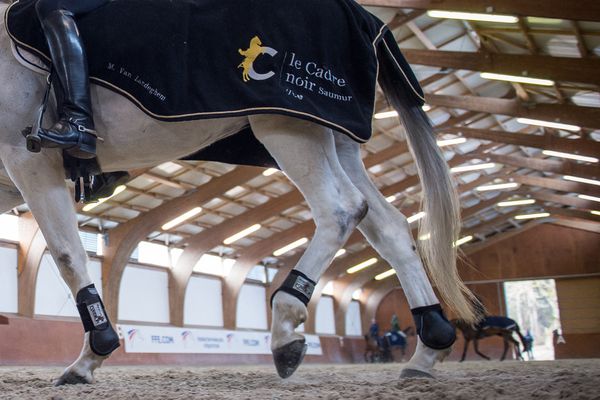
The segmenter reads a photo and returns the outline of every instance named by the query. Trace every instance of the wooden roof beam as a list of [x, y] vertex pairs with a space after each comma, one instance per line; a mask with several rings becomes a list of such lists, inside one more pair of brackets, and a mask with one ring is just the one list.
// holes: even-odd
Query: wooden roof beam
[[[571, 193], [586, 194], [592, 196], [600, 197], [600, 187], [598, 186], [581, 183], [558, 179], [526, 175], [518, 175], [514, 174], [511, 178], [513, 181], [523, 185], [539, 187], [562, 192]], [[585, 204], [591, 204], [590, 202]]]
[[566, 123], [593, 129], [600, 129], [600, 108], [588, 107], [583, 107], [566, 104], [525, 104], [518, 100], [512, 99], [504, 99], [474, 96], [457, 96], [430, 94], [426, 94], [426, 102], [433, 106], [438, 106], [511, 116]]
[[510, 165], [521, 168], [526, 168], [540, 171], [581, 177], [594, 179], [600, 178], [600, 166], [582, 164], [570, 161], [558, 161], [546, 159], [529, 158], [517, 156], [500, 155], [491, 153], [487, 153], [487, 157], [493, 162]]
[[433, 9], [479, 13], [486, 13], [505, 14], [521, 16], [533, 16], [551, 18], [588, 21], [600, 21], [600, 2], [593, 0], [566, 1], [562, 0], [545, 0], [541, 3], [537, 1], [507, 0], [357, 0], [364, 6], [376, 6], [432, 10]]
[[448, 128], [438, 129], [438, 132], [448, 133], [460, 135], [469, 138], [484, 140], [500, 143], [539, 148], [541, 149], [558, 151], [595, 157], [600, 153], [600, 142], [587, 139], [568, 139], [550, 135], [537, 135], [513, 132], [500, 131], [496, 130], [476, 129], [460, 127], [450, 127]]
[[483, 52], [435, 51], [431, 50], [403, 49], [402, 51], [409, 63], [446, 68], [470, 70], [549, 79], [557, 81], [566, 81], [586, 83], [600, 85], [600, 59], [556, 57], [543, 55], [520, 55]]

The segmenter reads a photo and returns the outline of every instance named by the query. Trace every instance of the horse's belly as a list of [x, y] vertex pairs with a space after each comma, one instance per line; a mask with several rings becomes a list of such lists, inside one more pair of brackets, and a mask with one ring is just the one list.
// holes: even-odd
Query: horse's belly
[[191, 154], [215, 142], [238, 132], [249, 123], [246, 117], [210, 119], [181, 122], [164, 122], [153, 119], [146, 115], [125, 98], [103, 88], [95, 87], [93, 91], [96, 126], [99, 135], [104, 141], [98, 144], [98, 157], [104, 171], [123, 170], [153, 166], [163, 162], [181, 158]]

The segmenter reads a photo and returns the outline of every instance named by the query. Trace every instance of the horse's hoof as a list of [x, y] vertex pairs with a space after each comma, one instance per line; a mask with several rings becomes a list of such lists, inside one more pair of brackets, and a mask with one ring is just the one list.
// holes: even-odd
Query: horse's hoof
[[284, 346], [273, 351], [274, 362], [278, 373], [281, 378], [285, 379], [291, 376], [302, 362], [308, 347], [304, 338], [302, 339], [293, 341]]
[[419, 370], [413, 369], [403, 369], [401, 372], [400, 377], [405, 379], [409, 378], [434, 379], [434, 377], [430, 374]]
[[70, 385], [83, 384], [88, 384], [92, 383], [92, 379], [75, 373], [76, 372], [68, 371], [61, 376], [53, 382], [54, 386]]

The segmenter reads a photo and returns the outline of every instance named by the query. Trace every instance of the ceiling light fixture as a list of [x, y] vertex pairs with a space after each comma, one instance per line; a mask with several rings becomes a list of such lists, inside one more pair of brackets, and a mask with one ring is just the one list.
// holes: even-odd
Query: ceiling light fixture
[[348, 274], [352, 274], [364, 269], [365, 269], [377, 263], [379, 259], [375, 258], [371, 258], [347, 269], [346, 271]]
[[596, 180], [578, 177], [565, 175], [563, 178], [565, 180], [576, 182], [600, 186], [600, 181]]
[[278, 172], [279, 172], [279, 170], [275, 168], [269, 168], [264, 171], [263, 171], [262, 175], [266, 177], [270, 176]]
[[515, 16], [496, 14], [470, 13], [468, 12], [458, 12], [438, 10], [431, 10], [427, 12], [428, 17], [434, 18], [455, 19], [487, 22], [508, 23], [517, 23], [519, 19]]
[[342, 248], [338, 250], [335, 255], [334, 258], [337, 258], [344, 255], [347, 251], [343, 248]]
[[481, 164], [476, 164], [463, 166], [455, 167], [451, 168], [450, 172], [455, 173], [459, 173], [473, 171], [488, 169], [493, 168], [497, 165], [494, 163], [483, 163]]
[[223, 242], [226, 246], [233, 243], [259, 230], [262, 226], [259, 224], [255, 224], [235, 234], [230, 237], [226, 238]]
[[395, 270], [393, 269], [389, 269], [389, 270], [379, 274], [375, 276], [375, 280], [380, 281], [392, 276], [395, 275]]
[[560, 123], [540, 120], [533, 119], [527, 118], [517, 118], [517, 122], [526, 125], [532, 125], [551, 128], [556, 129], [565, 130], [575, 132], [581, 131], [581, 127], [574, 125]]
[[460, 239], [455, 242], [454, 247], [457, 247], [467, 243], [473, 240], [474, 238], [473, 236], [469, 235], [470, 236], [466, 236]]
[[162, 230], [166, 231], [171, 229], [176, 226], [177, 226], [201, 213], [202, 209], [201, 207], [196, 207], [192, 209], [170, 221], [162, 225]]
[[600, 161], [598, 158], [586, 156], [583, 156], [575, 154], [560, 152], [549, 150], [544, 150], [541, 152], [545, 155], [549, 156], [562, 158], [575, 160], [580, 161], [595, 163], [597, 163]]
[[475, 191], [491, 191], [508, 189], [512, 189], [516, 188], [520, 185], [519, 184], [514, 182], [508, 182], [510, 183], [493, 184], [481, 186], [476, 187]]
[[544, 212], [545, 213], [538, 213], [530, 214], [518, 215], [514, 217], [517, 220], [523, 220], [532, 219], [549, 217], [552, 214], [548, 213]]
[[[397, 111], [393, 110], [390, 111], [380, 112], [374, 114], [374, 118], [377, 120], [398, 117], [398, 115]], [[423, 111], [427, 112], [431, 110], [432, 108], [429, 104], [425, 104], [421, 107]]]
[[600, 202], [600, 197], [598, 197], [587, 195], [580, 194], [579, 196], [578, 194], [578, 198], [585, 200], [593, 201], [598, 202]]
[[438, 140], [437, 143], [438, 147], [443, 147], [453, 145], [462, 144], [467, 142], [467, 138], [461, 137], [457, 138], [444, 140]]
[[497, 206], [502, 207], [508, 207], [524, 205], [530, 205], [535, 203], [537, 201], [534, 199], [523, 199], [525, 200], [520, 200], [506, 201], [497, 203]]
[[534, 78], [519, 76], [501, 74], [485, 72], [480, 73], [480, 78], [491, 80], [497, 80], [502, 81], [519, 83], [536, 85], [547, 86], [553, 86], [555, 81], [544, 79]]
[[113, 197], [123, 192], [127, 188], [126, 185], [121, 185], [116, 188], [111, 196], [104, 198], [99, 199], [97, 202], [89, 204], [83, 207], [82, 211], [84, 212], [88, 212]]
[[407, 222], [410, 224], [423, 218], [426, 214], [426, 213], [422, 211], [407, 218]]
[[304, 237], [281, 248], [273, 252], [273, 255], [277, 257], [282, 255], [298, 247], [299, 247], [308, 242], [308, 238]]
[[390, 118], [395, 117], [399, 116], [398, 115], [397, 111], [388, 111], [386, 112], [380, 112], [375, 114], [374, 117], [374, 118], [378, 120]]

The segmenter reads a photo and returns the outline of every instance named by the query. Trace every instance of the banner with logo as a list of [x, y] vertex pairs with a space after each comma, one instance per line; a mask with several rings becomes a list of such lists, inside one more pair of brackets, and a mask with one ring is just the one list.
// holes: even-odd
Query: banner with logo
[[[270, 332], [250, 331], [238, 331], [165, 327], [126, 325], [118, 324], [117, 328], [124, 341], [126, 353], [165, 353], [212, 354], [271, 354], [270, 345], [271, 336]], [[319, 336], [314, 335], [305, 335], [308, 346], [307, 355], [323, 355]]]

